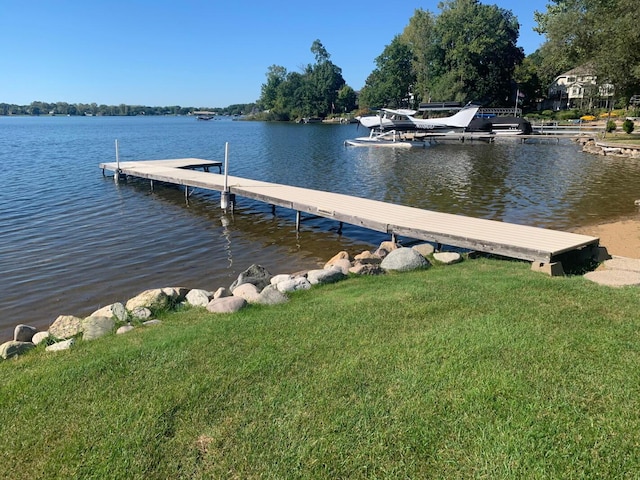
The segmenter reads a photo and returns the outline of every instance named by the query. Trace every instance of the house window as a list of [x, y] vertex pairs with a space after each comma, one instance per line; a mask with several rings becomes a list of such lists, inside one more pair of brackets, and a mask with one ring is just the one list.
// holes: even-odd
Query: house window
[[576, 77], [568, 77], [568, 83], [572, 83], [576, 82]]

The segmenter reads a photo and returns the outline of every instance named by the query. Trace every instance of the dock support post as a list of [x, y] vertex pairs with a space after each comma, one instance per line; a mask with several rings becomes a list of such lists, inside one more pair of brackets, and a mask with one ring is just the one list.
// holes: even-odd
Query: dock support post
[[116, 169], [114, 173], [114, 178], [115, 184], [119, 182], [121, 172], [119, 164], [119, 152], [118, 141], [116, 138], [115, 142], [116, 160]]
[[154, 191], [154, 182], [152, 178], [150, 181], [150, 187], [151, 191]]
[[296, 231], [299, 231], [300, 229], [301, 218], [301, 214], [300, 211], [296, 211]]
[[225, 156], [224, 165], [225, 163], [224, 184], [223, 190], [221, 193], [221, 208], [226, 211], [229, 206], [230, 194], [228, 184], [228, 141], [225, 144]]

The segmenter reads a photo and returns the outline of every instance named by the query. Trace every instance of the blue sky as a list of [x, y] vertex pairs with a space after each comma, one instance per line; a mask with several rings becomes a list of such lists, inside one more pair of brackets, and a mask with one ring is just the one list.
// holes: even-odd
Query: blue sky
[[[298, 2], [277, 0], [0, 0], [0, 102], [24, 105], [33, 101], [164, 106], [169, 105], [223, 107], [237, 103], [249, 103], [257, 100], [269, 66], [277, 64], [292, 72], [315, 61], [310, 49], [315, 38], [320, 40], [350, 86], [359, 91], [375, 66], [375, 59], [397, 34], [401, 33], [417, 8], [437, 13], [439, 0], [418, 1], [388, 0]], [[519, 44], [527, 54], [534, 52], [545, 39], [531, 30], [535, 26], [533, 11], [546, 11], [547, 0], [483, 0], [514, 12], [521, 25]]]

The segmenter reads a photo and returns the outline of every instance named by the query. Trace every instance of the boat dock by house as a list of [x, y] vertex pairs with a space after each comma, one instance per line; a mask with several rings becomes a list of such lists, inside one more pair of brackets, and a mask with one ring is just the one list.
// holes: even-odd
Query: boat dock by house
[[[577, 253], [587, 261], [597, 255], [599, 239], [595, 237], [516, 224], [437, 212], [348, 195], [255, 180], [221, 174], [222, 162], [190, 158], [182, 159], [100, 163], [101, 171], [113, 171], [119, 176], [130, 176], [150, 180], [153, 189], [153, 182], [163, 182], [184, 186], [186, 200], [190, 189], [197, 188], [225, 192], [225, 187], [232, 200], [237, 196], [259, 201], [269, 205], [286, 208], [296, 212], [296, 228], [300, 225], [301, 213], [322, 217], [388, 234], [393, 237], [400, 236], [487, 253], [539, 263], [540, 267], [561, 261], [564, 255]], [[220, 173], [211, 173], [211, 167], [216, 167]]]

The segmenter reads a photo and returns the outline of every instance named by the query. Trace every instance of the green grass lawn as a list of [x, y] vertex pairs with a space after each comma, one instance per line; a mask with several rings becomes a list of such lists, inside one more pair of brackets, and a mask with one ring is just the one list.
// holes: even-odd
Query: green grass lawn
[[252, 306], [236, 314], [217, 316], [195, 309], [165, 315], [162, 325], [79, 344], [69, 352], [47, 353], [39, 348], [16, 360], [0, 362], [0, 477], [15, 479], [53, 478], [138, 479], [216, 478], [258, 479], [424, 478], [638, 478], [640, 470], [640, 290], [632, 288], [616, 289], [596, 285], [578, 277], [554, 278], [530, 271], [527, 263], [479, 259], [452, 266], [402, 274], [356, 278], [295, 294], [288, 304], [270, 307]]

